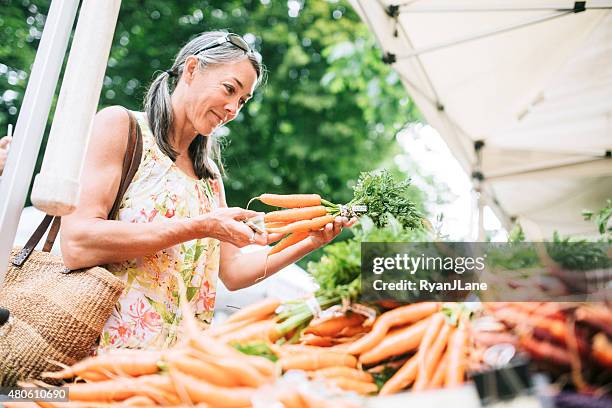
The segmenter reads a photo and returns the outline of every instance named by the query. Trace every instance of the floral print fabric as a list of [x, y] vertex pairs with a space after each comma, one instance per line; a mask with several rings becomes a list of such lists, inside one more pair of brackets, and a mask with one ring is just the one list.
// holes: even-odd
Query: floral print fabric
[[[182, 279], [187, 289], [187, 298], [197, 318], [206, 325], [210, 323], [213, 315], [220, 254], [220, 242], [209, 237], [182, 243], [147, 256], [107, 266], [110, 271], [125, 281], [127, 285], [101, 335], [99, 351], [109, 348], [168, 348], [178, 339], [181, 316], [176, 276]], [[206, 213], [217, 207], [219, 202], [219, 187], [216, 182], [208, 180], [197, 180], [185, 174], [157, 146], [150, 130], [144, 113], [135, 113], [143, 134], [143, 155], [139, 168], [122, 201], [117, 220], [134, 223], [162, 223], [171, 220], [190, 218]]]

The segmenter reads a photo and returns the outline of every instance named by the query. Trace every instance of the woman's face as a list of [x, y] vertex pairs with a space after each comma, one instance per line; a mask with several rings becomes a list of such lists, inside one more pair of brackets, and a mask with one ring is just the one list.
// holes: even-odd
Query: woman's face
[[256, 72], [248, 58], [234, 63], [210, 66], [205, 69], [197, 69], [195, 58], [193, 62], [187, 61], [183, 76], [188, 90], [186, 94], [186, 111], [188, 117], [198, 134], [209, 135], [217, 128], [234, 119], [244, 104], [251, 98], [257, 79]]

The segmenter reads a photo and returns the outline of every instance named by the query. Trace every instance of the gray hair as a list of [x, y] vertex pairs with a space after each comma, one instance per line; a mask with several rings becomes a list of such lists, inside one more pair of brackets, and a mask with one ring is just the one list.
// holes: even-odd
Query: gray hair
[[[247, 53], [229, 42], [197, 54], [200, 49], [227, 35], [226, 31], [211, 31], [202, 33], [190, 41], [179, 51], [171, 68], [157, 76], [151, 84], [145, 98], [145, 108], [150, 128], [161, 151], [175, 161], [178, 153], [170, 145], [170, 132], [173, 121], [173, 114], [171, 102], [171, 89], [182, 75], [186, 60], [189, 56], [194, 55], [198, 58], [198, 68], [204, 69], [208, 66], [236, 62], [248, 58], [257, 74], [257, 86], [264, 82], [265, 74], [265, 68], [256, 54], [252, 52]], [[188, 151], [198, 178], [215, 178], [223, 174], [223, 167], [220, 158], [220, 149], [219, 142], [215, 136], [198, 135], [190, 145]], [[217, 173], [210, 161], [211, 159], [216, 162], [221, 174]]]

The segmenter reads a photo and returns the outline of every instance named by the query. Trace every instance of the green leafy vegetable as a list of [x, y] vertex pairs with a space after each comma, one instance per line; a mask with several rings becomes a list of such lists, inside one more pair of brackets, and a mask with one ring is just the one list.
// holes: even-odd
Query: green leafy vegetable
[[609, 221], [612, 217], [612, 199], [608, 199], [606, 206], [599, 210], [596, 214], [591, 211], [586, 210], [582, 213], [585, 219], [585, 220], [589, 221], [595, 218], [595, 222], [597, 223], [599, 232], [602, 235], [606, 233], [612, 235], [612, 226]]
[[424, 221], [415, 204], [411, 199], [410, 180], [396, 181], [388, 170], [384, 170], [380, 172], [364, 172], [360, 174], [358, 181], [354, 188], [353, 199], [346, 205], [334, 204], [322, 198], [321, 203], [328, 208], [328, 212], [333, 215], [359, 216], [361, 213], [353, 211], [353, 206], [362, 205], [367, 206], [367, 215], [376, 227], [382, 228], [388, 225], [391, 215], [403, 228], [414, 229], [423, 227]]
[[379, 173], [362, 173], [359, 178], [354, 190], [354, 197], [348, 205], [350, 207], [354, 205], [367, 205], [367, 214], [376, 226], [381, 228], [388, 224], [389, 215], [391, 215], [405, 228], [419, 228], [422, 226], [421, 221], [422, 217], [417, 211], [415, 203], [410, 200], [410, 191], [409, 193], [410, 180], [396, 181], [389, 172], [385, 170]]

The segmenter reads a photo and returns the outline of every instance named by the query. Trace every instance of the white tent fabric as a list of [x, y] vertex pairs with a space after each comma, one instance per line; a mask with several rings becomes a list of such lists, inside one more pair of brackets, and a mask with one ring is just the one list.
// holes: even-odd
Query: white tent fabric
[[[612, 194], [612, 0], [602, 0], [581, 2], [548, 0], [351, 0], [352, 5], [377, 38], [386, 59], [400, 75], [404, 85], [429, 123], [438, 130], [464, 169], [471, 174], [484, 202], [489, 204], [507, 227], [516, 218], [532, 238], [549, 236], [555, 230], [565, 234], [589, 234], [594, 232], [594, 225], [583, 221], [580, 213], [584, 208], [599, 209]], [[484, 142], [480, 150], [475, 149], [478, 141]]]

